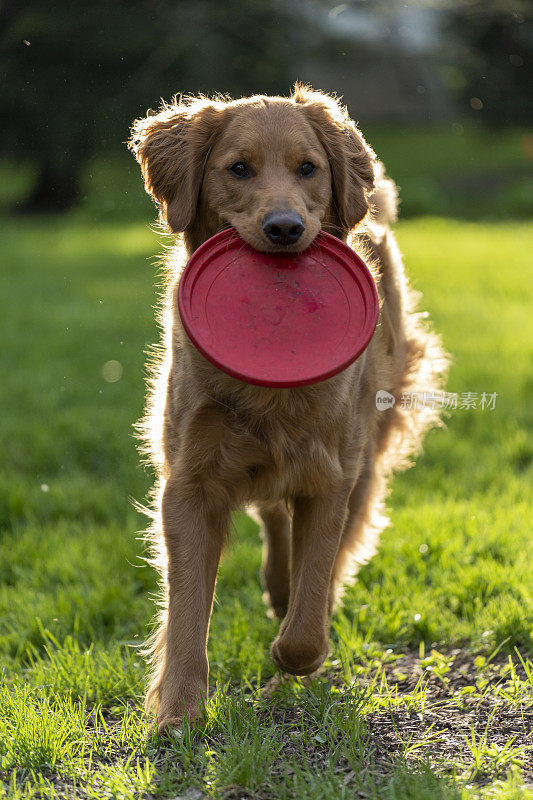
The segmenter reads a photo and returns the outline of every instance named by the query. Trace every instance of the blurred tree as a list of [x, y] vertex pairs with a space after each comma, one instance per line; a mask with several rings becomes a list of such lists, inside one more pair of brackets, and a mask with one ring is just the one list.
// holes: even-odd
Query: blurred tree
[[[3, 123], [0, 153], [34, 163], [37, 178], [32, 193], [19, 208], [24, 211], [61, 210], [73, 205], [79, 194], [81, 170], [97, 152], [113, 156], [127, 138], [131, 120], [173, 93], [226, 92], [233, 95], [286, 92], [293, 77], [311, 77], [319, 87], [342, 91], [362, 116], [394, 114], [400, 120], [438, 118], [443, 101], [432, 75], [438, 59], [450, 89], [465, 109], [495, 122], [509, 123], [533, 117], [531, 62], [533, 39], [531, 0], [445, 0], [437, 4], [424, 0], [353, 0], [339, 5], [330, 0], [94, 0], [27, 0], [0, 0], [0, 111]], [[409, 37], [397, 37], [392, 48], [388, 17], [400, 14], [408, 34], [425, 29], [424, 10], [428, 4], [439, 18], [440, 45], [421, 55], [413, 52]]]
[[447, 48], [446, 56], [452, 56], [452, 68], [455, 74], [455, 90], [464, 105], [482, 113], [481, 118], [499, 125], [528, 122], [533, 118], [533, 7], [530, 0], [458, 0], [448, 8], [443, 29], [443, 41], [453, 45]]
[[79, 195], [80, 171], [97, 150], [111, 153], [124, 143], [133, 117], [144, 113], [147, 107], [176, 93], [221, 91], [236, 95], [258, 92], [275, 93], [287, 91], [287, 77], [306, 28], [303, 21], [295, 22], [291, 11], [275, 0], [113, 0], [92, 0], [91, 4], [83, 0], [32, 0], [26, 4], [11, 0], [0, 3], [0, 68], [3, 78], [0, 88], [0, 112], [4, 121], [1, 149], [11, 156], [33, 161], [39, 173], [33, 192], [20, 209], [24, 211], [62, 210], [71, 206]]

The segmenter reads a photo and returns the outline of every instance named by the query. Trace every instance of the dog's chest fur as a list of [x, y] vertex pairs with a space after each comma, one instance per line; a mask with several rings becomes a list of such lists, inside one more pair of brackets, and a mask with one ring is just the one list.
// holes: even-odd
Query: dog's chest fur
[[[224, 374], [210, 364], [197, 352], [175, 319], [174, 356], [169, 385], [171, 399], [167, 406], [176, 438], [182, 441], [187, 440], [187, 430], [194, 428], [198, 437], [209, 437], [210, 433], [203, 428], [202, 419], [218, 419], [217, 437], [212, 439], [213, 469], [223, 480], [231, 475], [231, 483], [236, 486], [240, 502], [265, 501], [317, 493], [342, 481], [352, 454], [359, 450], [361, 434], [354, 411], [363, 367], [364, 358], [337, 377], [316, 385], [292, 389], [272, 389], [245, 384]], [[180, 446], [176, 440], [174, 451]], [[187, 411], [193, 404], [193, 413]]]

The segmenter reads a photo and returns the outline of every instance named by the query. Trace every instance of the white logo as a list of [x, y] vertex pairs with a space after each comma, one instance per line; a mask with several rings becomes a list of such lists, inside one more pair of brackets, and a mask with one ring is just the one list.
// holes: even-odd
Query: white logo
[[396, 400], [392, 394], [387, 391], [383, 390], [378, 390], [376, 393], [375, 401], [377, 409], [382, 411], [390, 409], [394, 407]]

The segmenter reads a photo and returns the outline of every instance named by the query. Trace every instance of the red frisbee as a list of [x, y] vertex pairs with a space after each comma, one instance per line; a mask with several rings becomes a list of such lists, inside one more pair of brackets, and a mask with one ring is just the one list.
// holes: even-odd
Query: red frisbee
[[247, 383], [278, 388], [303, 386], [324, 380], [342, 371], [362, 353], [372, 338], [378, 318], [378, 296], [373, 279], [364, 262], [345, 243], [322, 231], [307, 250], [299, 253], [262, 253], [255, 250], [240, 237], [235, 229], [227, 229], [210, 238], [193, 253], [181, 277], [178, 296], [179, 310], [183, 325], [191, 341], [208, 360], [223, 371]]

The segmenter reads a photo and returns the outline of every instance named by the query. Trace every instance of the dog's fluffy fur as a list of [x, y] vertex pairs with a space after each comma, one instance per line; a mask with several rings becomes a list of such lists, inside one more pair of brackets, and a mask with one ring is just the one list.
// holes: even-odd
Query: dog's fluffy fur
[[[185, 713], [198, 717], [208, 686], [206, 643], [219, 558], [234, 509], [253, 506], [262, 526], [264, 545], [263, 570], [267, 602], [282, 621], [271, 651], [276, 664], [287, 673], [308, 674], [319, 668], [327, 653], [331, 609], [343, 586], [374, 553], [380, 532], [387, 522], [382, 509], [391, 472], [408, 466], [429, 426], [438, 422], [438, 412], [430, 408], [407, 408], [400, 401], [402, 393], [432, 392], [441, 386], [447, 363], [439, 342], [418, 312], [389, 223], [396, 218], [396, 188], [338, 100], [297, 84], [290, 98], [255, 97], [239, 100], [191, 98], [163, 106], [160, 111], [134, 123], [130, 145], [141, 166], [147, 190], [159, 204], [161, 219], [172, 233], [185, 234], [167, 258], [167, 290], [163, 310], [163, 353], [156, 366], [143, 435], [160, 480], [154, 505], [155, 552], [164, 587], [164, 608], [151, 648], [153, 672], [146, 703], [157, 710], [160, 729], [179, 723]], [[299, 251], [309, 246], [321, 228], [334, 234], [360, 253], [372, 269], [380, 297], [380, 319], [368, 349], [342, 373], [322, 383], [296, 389], [271, 389], [245, 384], [220, 371], [203, 358], [184, 333], [177, 309], [177, 288], [184, 261], [206, 238], [231, 225], [256, 249], [274, 251], [279, 248], [267, 239], [260, 223], [266, 213], [277, 208], [297, 210], [306, 225], [301, 240], [283, 249]], [[397, 403], [387, 411], [376, 410], [375, 396], [381, 388], [393, 394]], [[228, 171], [236, 160], [251, 166], [248, 178], [238, 179]], [[315, 174], [303, 177], [298, 167], [307, 160], [316, 165]]]

